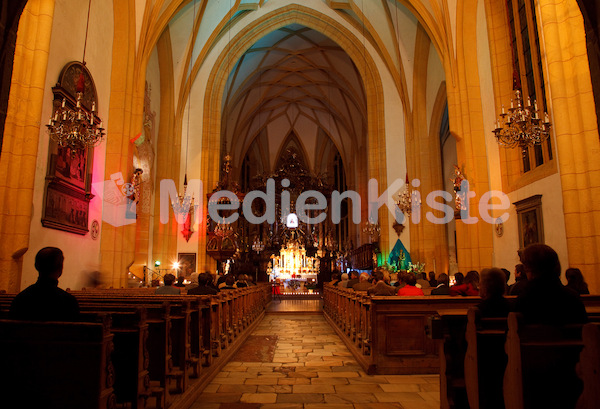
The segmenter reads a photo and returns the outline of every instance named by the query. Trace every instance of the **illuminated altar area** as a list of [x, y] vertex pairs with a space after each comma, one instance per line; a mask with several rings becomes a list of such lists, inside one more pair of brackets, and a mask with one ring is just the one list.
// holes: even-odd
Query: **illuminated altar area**
[[278, 281], [283, 284], [285, 291], [293, 292], [297, 291], [302, 292], [306, 291], [306, 286], [316, 283], [319, 266], [319, 258], [307, 256], [305, 248], [294, 239], [282, 247], [278, 256], [273, 255], [267, 269], [270, 281]]

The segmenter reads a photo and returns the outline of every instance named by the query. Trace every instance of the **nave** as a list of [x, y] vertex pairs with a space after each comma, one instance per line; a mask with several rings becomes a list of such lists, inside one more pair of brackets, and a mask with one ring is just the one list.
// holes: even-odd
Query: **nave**
[[190, 409], [252, 409], [256, 408], [273, 409], [390, 409], [394, 408], [415, 409], [430, 409], [439, 408], [439, 375], [367, 375], [357, 363], [334, 330], [317, 311], [321, 302], [317, 300], [284, 300], [280, 303], [273, 301], [263, 320], [250, 336], [245, 344], [223, 368], [205, 389]]

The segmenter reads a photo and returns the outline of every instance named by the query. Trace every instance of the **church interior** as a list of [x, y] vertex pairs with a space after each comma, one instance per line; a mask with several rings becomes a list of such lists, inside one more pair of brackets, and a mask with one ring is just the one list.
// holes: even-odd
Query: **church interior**
[[[453, 284], [456, 274], [498, 267], [513, 273], [526, 246], [545, 243], [557, 253], [565, 285], [567, 268], [580, 269], [591, 295], [583, 301], [591, 318], [600, 309], [600, 188], [600, 6], [591, 0], [10, 0], [1, 6], [0, 145], [0, 318], [7, 299], [37, 282], [36, 253], [49, 246], [61, 248], [65, 260], [58, 286], [93, 304], [97, 296], [84, 291], [133, 291], [152, 317], [148, 293], [170, 273], [190, 284], [201, 273], [244, 275], [257, 285], [190, 311], [191, 321], [208, 319], [204, 344], [181, 347], [197, 358], [181, 376], [169, 375], [154, 395], [147, 384], [129, 406], [105, 397], [106, 407], [271, 408], [454, 408], [475, 407], [472, 389], [454, 394], [449, 372], [440, 368], [439, 344], [450, 345], [448, 327], [467, 320], [467, 309], [477, 304], [470, 296], [419, 303], [352, 295], [327, 285], [336, 274], [384, 269], [396, 277], [401, 272], [445, 274]], [[506, 408], [535, 407], [505, 398]], [[239, 372], [255, 383], [226, 381]], [[274, 374], [287, 380], [280, 383], [261, 380]], [[270, 374], [257, 372], [262, 362]], [[268, 339], [278, 329], [278, 342]]]

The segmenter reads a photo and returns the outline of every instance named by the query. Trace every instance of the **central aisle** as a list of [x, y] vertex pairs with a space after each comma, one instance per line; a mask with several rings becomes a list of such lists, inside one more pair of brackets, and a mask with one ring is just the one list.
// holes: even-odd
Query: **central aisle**
[[191, 409], [200, 409], [376, 409], [400, 408], [409, 409], [439, 409], [439, 375], [383, 375], [369, 376], [361, 369], [341, 340], [321, 315], [305, 315], [299, 314], [268, 314], [234, 357], [206, 388]]

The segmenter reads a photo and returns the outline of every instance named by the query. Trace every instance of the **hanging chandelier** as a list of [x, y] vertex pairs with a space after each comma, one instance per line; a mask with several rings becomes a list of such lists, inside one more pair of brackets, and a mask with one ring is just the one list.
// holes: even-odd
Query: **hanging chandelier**
[[413, 206], [416, 207], [421, 205], [418, 192], [415, 190], [409, 190], [409, 183], [408, 176], [407, 174], [404, 190], [403, 192], [399, 194], [399, 199], [395, 202], [401, 212], [407, 216], [409, 216], [412, 214]]
[[214, 234], [217, 236], [222, 238], [227, 237], [233, 235], [234, 232], [233, 227], [231, 223], [223, 223], [219, 222], [214, 229]]
[[506, 113], [503, 105], [502, 112], [496, 122], [496, 127], [493, 132], [499, 144], [509, 148], [520, 147], [525, 156], [528, 147], [540, 144], [549, 138], [551, 126], [547, 112], [544, 112], [544, 118], [542, 122], [536, 99], [532, 107], [530, 97], [527, 98], [527, 106], [524, 106], [520, 89], [515, 89], [515, 98], [511, 100], [511, 107]]
[[187, 173], [184, 177], [183, 192], [178, 195], [176, 200], [172, 200], [172, 207], [175, 215], [179, 215], [183, 216], [194, 212], [195, 202], [193, 195], [187, 192], [188, 185], [187, 178]]
[[264, 250], [265, 246], [265, 244], [260, 240], [258, 236], [256, 236], [252, 245], [252, 250], [256, 252], [256, 253], [260, 253]]
[[369, 220], [365, 225], [364, 229], [363, 227], [363, 232], [367, 234], [370, 238], [370, 242], [378, 241], [380, 234], [380, 228], [379, 223], [374, 223]]
[[50, 118], [47, 127], [50, 138], [54, 141], [61, 147], [70, 148], [72, 156], [75, 156], [76, 152], [95, 147], [103, 140], [104, 132], [100, 118], [96, 114], [96, 105], [93, 101], [90, 107], [86, 107], [83, 102], [83, 97], [85, 90], [85, 78], [84, 74], [85, 60], [91, 2], [90, 0], [88, 6], [87, 23], [81, 71], [76, 88], [76, 99], [74, 106], [71, 98], [67, 104], [67, 99], [63, 98], [61, 105], [56, 108], [53, 114]]

